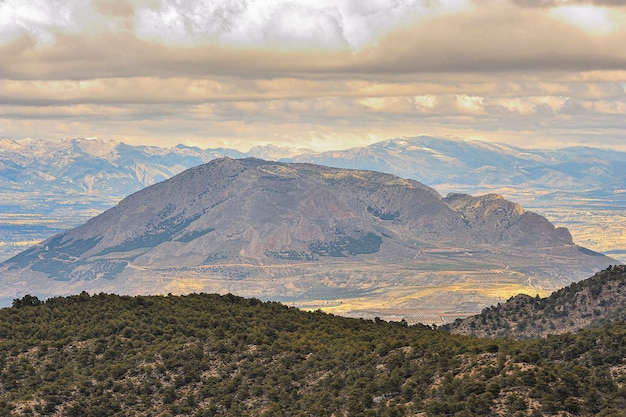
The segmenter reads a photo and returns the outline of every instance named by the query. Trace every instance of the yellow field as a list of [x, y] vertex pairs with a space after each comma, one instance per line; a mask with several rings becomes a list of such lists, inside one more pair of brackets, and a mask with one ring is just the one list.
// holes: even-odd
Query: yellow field
[[10, 242], [0, 241], [0, 247], [4, 247], [8, 246], [13, 247], [25, 247], [35, 245], [41, 242], [39, 241], [41, 240], [26, 240], [28, 241]]
[[570, 207], [537, 207], [532, 210], [544, 216], [557, 226], [567, 227], [571, 233], [575, 243], [579, 245], [600, 253], [606, 253], [610, 256], [626, 264], [626, 210], [614, 210], [579, 207], [574, 205]]
[[[472, 282], [462, 282], [451, 285], [432, 287], [413, 286], [409, 287], [391, 287], [386, 290], [382, 290], [365, 298], [354, 298], [335, 300], [310, 300], [300, 303], [294, 303], [295, 306], [312, 310], [320, 309], [325, 312], [339, 315], [371, 317], [375, 315], [386, 319], [397, 320], [405, 319], [409, 322], [412, 317], [420, 316], [425, 317], [436, 317], [438, 322], [446, 322], [447, 317], [453, 318], [479, 312], [482, 308], [478, 308], [473, 312], [469, 311], [459, 312], [450, 311], [450, 306], [447, 301], [458, 298], [466, 297], [480, 299], [504, 300], [518, 294], [544, 297], [549, 295], [551, 291], [513, 283], [495, 283], [480, 286]], [[429, 295], [439, 299], [436, 303], [428, 299]]]

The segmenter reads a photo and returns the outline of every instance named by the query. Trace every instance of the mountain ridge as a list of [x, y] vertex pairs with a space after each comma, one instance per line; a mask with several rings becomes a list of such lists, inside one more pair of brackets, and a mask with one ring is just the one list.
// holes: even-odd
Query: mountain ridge
[[[626, 159], [626, 153], [590, 147], [573, 147], [556, 150], [536, 149], [526, 149], [504, 144], [421, 135], [413, 138], [398, 138], [385, 140], [366, 147], [295, 156], [289, 161], [318, 163], [331, 166], [377, 170], [409, 178], [416, 178], [436, 188], [451, 191], [485, 192], [487, 184], [533, 187], [539, 191], [567, 190], [573, 192], [595, 189], [612, 190], [621, 188], [626, 182], [626, 170], [623, 164]], [[420, 165], [413, 162], [420, 161]]]
[[553, 293], [548, 297], [532, 297], [524, 294], [516, 295], [505, 302], [485, 309], [478, 315], [457, 320], [453, 323], [445, 326], [452, 333], [486, 337], [503, 337], [532, 338], [577, 331], [584, 328], [597, 327], [610, 321], [623, 320], [626, 316], [626, 265], [612, 265], [586, 279], [572, 284]]
[[[458, 307], [468, 300], [483, 306], [492, 297], [488, 293], [504, 281], [515, 287], [557, 288], [616, 261], [574, 245], [569, 234], [538, 215], [495, 195], [476, 197], [454, 195], [444, 198], [434, 189], [416, 181], [373, 171], [350, 170], [309, 164], [223, 158], [190, 169], [167, 180], [134, 193], [109, 210], [78, 227], [58, 235], [2, 263], [0, 273], [4, 278], [4, 292], [13, 291], [25, 277], [57, 295], [62, 291], [110, 291], [121, 288], [128, 294], [197, 291], [231, 292], [243, 295], [293, 300], [329, 296], [344, 302], [395, 295], [394, 308], [414, 309], [425, 304], [441, 308], [444, 303], [424, 296], [422, 288], [438, 288], [444, 293], [460, 281], [465, 289], [456, 291], [461, 297]], [[28, 282], [19, 291], [33, 292]]]
[[[436, 187], [443, 187], [450, 191], [461, 191], [460, 186], [471, 187], [483, 193], [487, 191], [481, 184], [521, 185], [526, 184], [543, 191], [556, 190], [573, 192], [597, 190], [618, 191], [626, 188], [626, 152], [587, 147], [572, 147], [555, 150], [537, 149], [526, 149], [504, 144], [421, 135], [416, 137], [388, 139], [368, 146], [314, 153], [311, 149], [278, 147], [272, 145], [256, 146], [246, 152], [225, 148], [201, 148], [183, 145], [166, 148], [142, 145], [129, 145], [122, 142], [102, 139], [78, 139], [51, 141], [31, 139], [14, 140], [4, 137], [0, 143], [0, 160], [7, 164], [12, 163], [23, 174], [33, 170], [32, 178], [55, 179], [67, 181], [78, 180], [85, 174], [69, 175], [70, 171], [85, 173], [84, 162], [89, 161], [105, 167], [122, 169], [119, 174], [135, 181], [134, 189], [127, 188], [111, 189], [115, 196], [123, 197], [146, 186], [170, 177], [188, 168], [225, 156], [236, 158], [256, 157], [287, 162], [307, 162], [343, 168], [365, 169], [390, 173], [405, 178], [412, 178]], [[567, 180], [561, 184], [545, 180], [556, 174]], [[0, 174], [0, 186], [11, 187], [11, 180]], [[154, 174], [142, 176], [132, 173], [133, 166], [139, 172], [143, 170]], [[77, 190], [81, 187], [79, 182], [73, 185]], [[47, 182], [48, 189], [55, 184]], [[498, 176], [500, 181], [490, 181]], [[473, 191], [469, 188], [462, 191]]]

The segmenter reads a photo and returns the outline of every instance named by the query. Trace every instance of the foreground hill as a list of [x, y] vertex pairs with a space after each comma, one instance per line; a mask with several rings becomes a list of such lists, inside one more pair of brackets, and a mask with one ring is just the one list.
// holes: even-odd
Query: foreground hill
[[589, 278], [557, 291], [545, 298], [536, 297], [520, 294], [497, 306], [487, 308], [478, 315], [459, 320], [447, 326], [451, 332], [486, 337], [503, 337], [530, 338], [575, 331], [587, 327], [595, 326], [608, 321], [626, 318], [626, 265], [617, 265], [608, 268]]
[[452, 335], [420, 326], [345, 318], [317, 312], [308, 313], [276, 303], [264, 303], [254, 299], [212, 295], [130, 297], [101, 294], [93, 297], [85, 293], [67, 298], [53, 298], [44, 303], [31, 296], [14, 301], [15, 308], [0, 309], [0, 414], [7, 417], [56, 415], [71, 416], [313, 416], [326, 417], [344, 415], [373, 416], [558, 416], [623, 416], [626, 399], [625, 344], [626, 328], [621, 321], [598, 329], [533, 341], [489, 340]]
[[404, 314], [421, 310], [440, 314], [479, 310], [513, 291], [552, 291], [616, 262], [609, 258], [574, 245], [568, 230], [554, 227], [548, 220], [496, 195], [477, 197], [453, 194], [443, 199], [437, 192], [421, 183], [378, 172], [340, 169], [307, 164], [287, 164], [252, 159], [236, 160], [224, 158], [187, 170], [177, 176], [133, 194], [114, 207], [81, 226], [55, 236], [0, 264], [0, 295], [16, 297], [29, 293], [44, 297], [85, 291], [133, 294], [159, 294], [198, 291], [227, 293], [333, 307], [354, 315]]

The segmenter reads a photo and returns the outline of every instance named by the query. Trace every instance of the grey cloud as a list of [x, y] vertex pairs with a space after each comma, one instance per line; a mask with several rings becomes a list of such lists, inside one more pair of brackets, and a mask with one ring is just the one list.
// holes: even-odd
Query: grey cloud
[[24, 137], [24, 131], [27, 135], [50, 138], [84, 136], [99, 136], [143, 143], [160, 143], [172, 145], [194, 139], [195, 143], [207, 147], [230, 140], [241, 148], [270, 138], [280, 141], [293, 141], [302, 145], [310, 139], [310, 132], [323, 132], [336, 138], [353, 138], [333, 144], [335, 148], [354, 145], [349, 141], [375, 134], [385, 137], [423, 133], [469, 136], [476, 135], [493, 140], [515, 142], [540, 138], [556, 143], [564, 141], [586, 143], [585, 140], [603, 140], [605, 145], [623, 146], [623, 138], [626, 134], [623, 114], [603, 115], [589, 111], [582, 101], [573, 100], [554, 113], [549, 106], [538, 104], [533, 115], [522, 115], [499, 108], [486, 99], [483, 112], [471, 115], [463, 114], [456, 105], [453, 96], [443, 96], [438, 107], [429, 112], [405, 111], [384, 112], [367, 109], [352, 99], [319, 99], [303, 101], [293, 100], [282, 102], [264, 101], [248, 108], [227, 102], [204, 106], [183, 103], [132, 105], [119, 104], [86, 106], [78, 109], [73, 106], [50, 106], [43, 108], [5, 107], [0, 114], [0, 134], [16, 138]]
[[58, 35], [56, 44], [52, 47], [40, 49], [32, 37], [24, 36], [9, 44], [0, 46], [0, 78], [11, 79], [69, 79], [74, 80], [113, 77], [131, 77], [136, 76], [209, 78], [222, 75], [240, 77], [244, 79], [257, 79], [283, 77], [325, 77], [342, 72], [343, 63], [350, 59], [348, 52], [279, 51], [268, 49], [254, 49], [230, 48], [211, 45], [192, 47], [175, 47], [138, 39], [127, 33], [94, 37], [66, 34]]
[[[604, 35], [592, 34], [548, 17], [545, 12], [548, 2], [534, 1], [535, 7], [503, 8], [480, 8], [404, 26], [361, 51], [340, 50], [280, 50], [259, 47], [235, 48], [205, 43], [179, 47], [136, 36], [132, 29], [96, 35], [57, 30], [55, 45], [42, 47], [33, 36], [24, 35], [0, 45], [0, 135], [18, 137], [98, 136], [137, 141], [158, 141], [173, 144], [190, 140], [207, 145], [239, 140], [249, 143], [270, 138], [308, 143], [312, 132], [334, 138], [355, 138], [375, 134], [384, 137], [422, 133], [488, 136], [495, 140], [518, 140], [525, 136], [542, 136], [553, 141], [599, 139], [604, 133], [608, 144], [626, 136], [622, 106], [626, 99], [626, 72], [619, 73], [613, 69], [626, 69], [626, 30]], [[214, 29], [221, 34], [236, 31], [237, 11], [220, 11], [218, 5], [196, 20], [192, 2], [179, 11], [179, 22], [187, 22], [187, 33], [194, 36]], [[137, 16], [138, 2], [118, 1], [94, 3], [99, 12], [129, 22]], [[339, 24], [348, 14], [326, 9], [317, 12], [327, 14], [314, 22], [321, 25], [302, 36]], [[277, 44], [289, 29], [278, 26], [261, 36]], [[476, 96], [480, 103], [473, 111], [463, 108], [456, 96]], [[141, 7], [159, 10], [152, 0], [144, 0]], [[415, 96], [432, 96], [434, 104], [420, 102]], [[375, 10], [366, 25], [378, 21]], [[398, 7], [412, 7], [416, 2], [398, 3]], [[59, 83], [27, 85], [55, 80]], [[332, 33], [329, 39], [347, 34]], [[598, 71], [581, 75], [580, 71]]]
[[92, 3], [95, 9], [101, 14], [106, 15], [121, 17], [129, 17], [134, 16], [135, 12], [135, 7], [131, 1], [127, 0], [92, 0]]
[[555, 115], [554, 111], [551, 107], [544, 103], [543, 103], [536, 105], [535, 110], [536, 114], [546, 117], [551, 117]]
[[538, 12], [532, 11], [513, 13], [508, 9], [494, 8], [480, 13], [472, 12], [444, 17], [410, 29], [399, 31], [382, 40], [379, 47], [365, 51], [357, 57], [362, 71], [367, 72], [486, 72], [527, 72], [560, 71], [567, 72], [578, 71], [626, 69], [626, 50], [621, 46], [626, 44], [626, 30], [608, 35], [593, 34], [550, 18]]
[[[626, 2], [622, 0], [510, 0], [513, 5], [524, 8], [550, 8], [567, 5], [590, 5], [597, 6], [620, 7], [626, 6]], [[483, 5], [488, 4], [493, 0], [473, 0], [473, 4]]]
[[[26, 35], [0, 46], [0, 77], [10, 79], [86, 79], [108, 77], [152, 76], [157, 77], [189, 77], [238, 76], [244, 79], [286, 77], [305, 78], [391, 80], [422, 73], [511, 74], [543, 74], [550, 70], [568, 73], [580, 71], [626, 69], [626, 28], [611, 34], [600, 35], [587, 32], [549, 17], [539, 10], [490, 7], [445, 16], [408, 26], [391, 33], [364, 50], [353, 53], [348, 50], [277, 50], [269, 48], [232, 48], [212, 44], [178, 47], [136, 37], [129, 30], [92, 36], [88, 34], [56, 33], [56, 44], [43, 48], [38, 46], [34, 37]], [[191, 32], [211, 31], [211, 24], [219, 26], [237, 19], [221, 15], [220, 3], [215, 4], [205, 18], [195, 17], [195, 1], [178, 11], [188, 23]], [[313, 21], [321, 26], [308, 30], [305, 34], [338, 31], [337, 18], [331, 11], [320, 11], [329, 15]], [[278, 24], [262, 36], [277, 42], [289, 34]], [[129, 13], [128, 4], [120, 0], [118, 13]], [[236, 13], [236, 8], [226, 13]]]
[[138, 76], [208, 78], [223, 75], [248, 79], [286, 77], [305, 78], [388, 80], [401, 79], [404, 75], [424, 73], [461, 73], [481, 75], [485, 73], [540, 74], [550, 71], [569, 73], [580, 71], [626, 69], [626, 31], [603, 37], [590, 34], [559, 22], [528, 18], [494, 16], [490, 18], [471, 16], [444, 19], [395, 33], [381, 40], [379, 44], [358, 54], [351, 54], [347, 51], [329, 52], [313, 52], [301, 51], [283, 52], [271, 50], [226, 48], [215, 46], [176, 48], [137, 39], [128, 34], [105, 35], [94, 38], [67, 34], [59, 35], [55, 46], [40, 49], [32, 38], [23, 36], [8, 44], [0, 46], [0, 79], [83, 79]]

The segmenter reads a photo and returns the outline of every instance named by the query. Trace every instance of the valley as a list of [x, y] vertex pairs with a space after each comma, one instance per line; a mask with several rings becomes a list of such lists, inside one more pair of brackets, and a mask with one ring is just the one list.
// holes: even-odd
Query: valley
[[5, 202], [0, 205], [0, 262], [5, 260], [38, 243], [58, 233], [81, 224], [117, 203], [114, 199], [106, 196], [89, 193], [69, 195], [49, 194], [29, 192], [0, 192], [0, 201]]
[[526, 207], [543, 215], [555, 224], [569, 228], [576, 243], [589, 249], [603, 253], [626, 264], [626, 215], [623, 208], [616, 207], [616, 204], [602, 201], [591, 204], [587, 202], [581, 203], [566, 201], [548, 204], [529, 203]]

